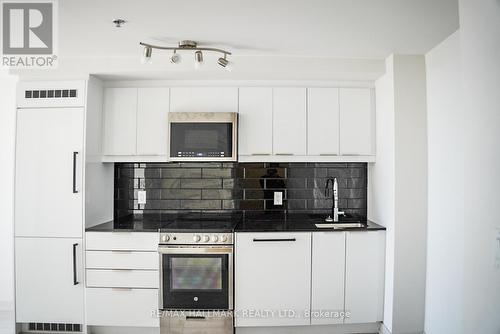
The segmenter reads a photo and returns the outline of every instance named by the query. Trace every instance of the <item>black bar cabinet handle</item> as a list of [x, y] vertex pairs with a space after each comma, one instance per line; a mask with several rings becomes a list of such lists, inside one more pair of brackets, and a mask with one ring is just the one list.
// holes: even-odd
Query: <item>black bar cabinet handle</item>
[[254, 238], [253, 241], [256, 242], [292, 242], [296, 241], [296, 238], [292, 238], [278, 239], [258, 239]]
[[73, 244], [73, 284], [75, 285], [79, 284], [78, 280], [77, 279], [77, 270], [76, 259], [77, 249], [78, 243], [74, 243], [76, 244]]
[[73, 193], [78, 193], [78, 190], [76, 188], [76, 172], [77, 164], [76, 159], [77, 161], [78, 152], [73, 152]]
[[205, 320], [206, 318], [207, 317], [201, 316], [186, 316], [186, 320]]

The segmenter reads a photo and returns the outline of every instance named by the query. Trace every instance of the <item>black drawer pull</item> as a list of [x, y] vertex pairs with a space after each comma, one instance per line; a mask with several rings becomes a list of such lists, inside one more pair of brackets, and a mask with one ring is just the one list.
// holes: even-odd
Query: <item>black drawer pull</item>
[[276, 239], [258, 239], [254, 238], [253, 241], [256, 242], [292, 242], [296, 241], [296, 238], [292, 238]]
[[77, 249], [78, 243], [74, 243], [76, 244], [73, 244], [73, 284], [75, 285], [79, 284], [78, 280], [77, 279], [77, 266], [76, 261]]
[[201, 316], [186, 316], [186, 320], [205, 320], [206, 318], [207, 317]]
[[76, 178], [77, 160], [78, 152], [73, 152], [73, 193], [78, 193], [78, 192], [76, 184], [77, 182]]

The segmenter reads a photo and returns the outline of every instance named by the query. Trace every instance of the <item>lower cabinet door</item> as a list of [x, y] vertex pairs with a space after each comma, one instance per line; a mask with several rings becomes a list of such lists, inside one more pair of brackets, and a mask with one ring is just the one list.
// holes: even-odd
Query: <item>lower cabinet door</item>
[[310, 320], [309, 314], [310, 308], [311, 268], [311, 233], [266, 233], [237, 233], [235, 247], [235, 323], [236, 327], [255, 326], [285, 326], [310, 325]]
[[346, 273], [345, 296], [345, 308], [346, 314], [345, 323], [369, 323], [382, 321], [383, 311], [384, 286], [385, 266], [385, 231], [371, 231], [369, 232], [346, 232]]
[[345, 232], [314, 232], [312, 239], [312, 269], [311, 324], [342, 324], [344, 320], [344, 290], [345, 268]]
[[84, 297], [82, 251], [82, 239], [50, 238], [31, 238], [17, 237], [15, 241], [16, 302], [16, 322], [21, 323], [33, 322], [38, 323], [61, 323], [84, 324]]
[[92, 326], [122, 326], [145, 327], [159, 327], [159, 318], [157, 317], [158, 307], [158, 289], [135, 289], [113, 288], [86, 288], [86, 295], [87, 325]]

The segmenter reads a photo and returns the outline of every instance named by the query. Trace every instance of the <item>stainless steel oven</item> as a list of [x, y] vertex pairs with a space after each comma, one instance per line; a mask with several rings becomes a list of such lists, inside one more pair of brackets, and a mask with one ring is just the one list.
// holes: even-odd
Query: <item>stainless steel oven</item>
[[233, 245], [212, 246], [159, 246], [160, 260], [160, 304], [162, 309], [200, 310], [229, 309], [233, 309]]
[[187, 112], [171, 112], [169, 115], [169, 132], [170, 136], [169, 149], [169, 156], [171, 161], [237, 161], [237, 138], [238, 120], [237, 113], [233, 113], [223, 112], [219, 113]]
[[161, 233], [159, 246], [160, 268], [160, 287], [159, 296], [161, 333], [193, 333], [206, 333], [207, 329], [213, 334], [228, 334], [233, 333], [233, 240], [232, 233], [196, 233], [183, 232], [179, 233]]

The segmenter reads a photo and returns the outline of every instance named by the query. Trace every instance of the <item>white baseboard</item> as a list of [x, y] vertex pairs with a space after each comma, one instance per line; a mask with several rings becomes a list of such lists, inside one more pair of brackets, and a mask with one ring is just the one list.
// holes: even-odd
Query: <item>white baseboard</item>
[[379, 334], [425, 334], [425, 331], [419, 332], [415, 332], [397, 333], [393, 333], [386, 327], [384, 323], [381, 323], [380, 328]]
[[279, 327], [236, 327], [236, 334], [344, 334], [367, 333], [365, 334], [374, 333], [379, 333], [380, 323], [368, 323], [364, 324], [352, 324], [330, 325], [295, 326]]

